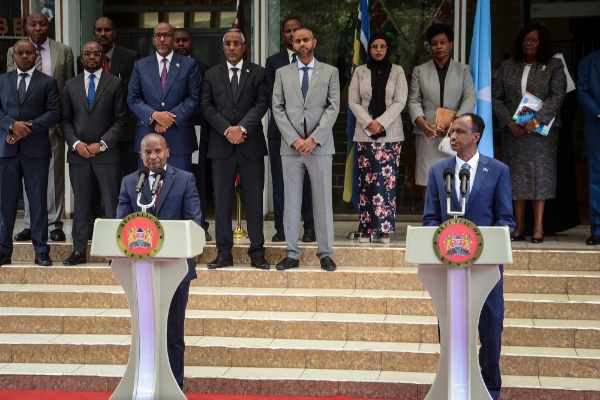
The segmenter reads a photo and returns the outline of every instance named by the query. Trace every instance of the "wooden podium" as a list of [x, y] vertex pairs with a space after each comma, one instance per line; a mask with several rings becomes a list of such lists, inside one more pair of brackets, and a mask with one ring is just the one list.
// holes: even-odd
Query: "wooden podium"
[[438, 227], [408, 227], [406, 245], [406, 262], [419, 264], [418, 275], [434, 302], [439, 319], [440, 337], [440, 358], [437, 375], [425, 400], [449, 399], [454, 400], [479, 400], [492, 399], [483, 381], [478, 361], [477, 340], [479, 318], [485, 300], [500, 278], [499, 264], [513, 263], [509, 231], [508, 227], [479, 227], [485, 244], [479, 258], [471, 265], [465, 268], [455, 268], [442, 263], [434, 251], [433, 241]]
[[205, 243], [205, 234], [203, 229], [192, 221], [160, 221], [164, 231], [164, 240], [158, 253], [151, 258], [135, 260], [124, 255], [117, 242], [117, 231], [122, 220], [97, 219], [94, 225], [94, 235], [90, 255], [112, 259], [111, 269], [123, 287], [130, 307], [132, 332], [131, 349], [126, 371], [111, 400], [139, 400], [186, 399], [176, 382], [171, 370], [167, 352], [167, 318], [173, 294], [188, 271], [186, 258], [191, 258], [202, 253]]

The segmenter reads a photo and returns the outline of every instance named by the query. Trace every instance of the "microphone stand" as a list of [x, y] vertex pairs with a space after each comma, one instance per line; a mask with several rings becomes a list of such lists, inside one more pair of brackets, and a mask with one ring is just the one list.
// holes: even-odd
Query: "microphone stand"
[[144, 205], [140, 203], [142, 192], [140, 191], [137, 196], [137, 206], [141, 208], [141, 212], [146, 212], [147, 208], [150, 208], [154, 206], [156, 198], [156, 194], [152, 196], [152, 200], [150, 204]]
[[456, 218], [464, 216], [465, 212], [466, 204], [466, 195], [462, 195], [461, 207], [461, 211], [451, 211], [451, 196], [447, 194], [447, 214], [453, 216], [453, 218]]

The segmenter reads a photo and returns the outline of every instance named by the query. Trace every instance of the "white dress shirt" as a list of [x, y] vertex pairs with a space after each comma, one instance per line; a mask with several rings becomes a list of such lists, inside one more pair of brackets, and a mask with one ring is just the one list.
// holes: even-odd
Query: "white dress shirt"
[[296, 59], [297, 57], [297, 53], [295, 51], [288, 49], [287, 48], [289, 62], [291, 65], [293, 58], [293, 54], [296, 54]]
[[24, 78], [25, 80], [26, 86], [26, 90], [28, 89], [31, 79], [33, 72], [35, 69], [35, 67], [34, 67], [27, 71], [22, 71], [18, 68], [16, 68], [17, 74], [17, 89], [21, 81], [21, 79], [24, 79], [19, 75], [22, 73], [24, 73], [29, 74]]
[[[43, 49], [40, 54], [42, 59], [42, 72], [49, 76], [52, 76], [52, 68], [51, 53], [49, 39], [48, 37], [47, 39], [41, 46]], [[36, 47], [37, 45], [30, 40]], [[37, 53], [37, 48], [36, 51]]]
[[232, 72], [231, 68], [238, 68], [237, 72], [238, 80], [238, 84], [241, 75], [241, 71], [243, 66], [243, 60], [241, 60], [238, 64], [234, 66], [235, 65], [230, 64], [228, 61], [226, 62], [228, 70], [228, 74], [230, 82], [231, 82], [233, 75], [233, 70]]
[[162, 61], [164, 57], [167, 59], [166, 67], [167, 69], [167, 73], [169, 72], [170, 68], [171, 61], [173, 56], [173, 51], [171, 51], [171, 53], [165, 57], [161, 56], [158, 52], [156, 55], [158, 62], [159, 73], [159, 77], [161, 76], [164, 65]]
[[[86, 70], [84, 70], [84, 84], [86, 95], [87, 97], [88, 93], [89, 85], [90, 81], [90, 77], [91, 73]], [[101, 68], [96, 71], [93, 74], [95, 76], [94, 83], [96, 90], [97, 90], [101, 76], [102, 68]]]
[[463, 164], [467, 163], [469, 165], [470, 177], [468, 183], [468, 193], [472, 188], [475, 178], [480, 155], [481, 154], [477, 151], [473, 157], [469, 160], [465, 161], [456, 156], [455, 177], [455, 188], [459, 202], [461, 201], [460, 184], [459, 173], [462, 168]]
[[[156, 177], [152, 175], [155, 173], [151, 171], [149, 177], [148, 176], [148, 181], [150, 189], [152, 189], [153, 183], [154, 185], [155, 178]], [[164, 167], [165, 173], [167, 170], [167, 164], [166, 163]], [[162, 186], [163, 181], [161, 181], [159, 185], [160, 186]], [[164, 176], [163, 179], [164, 181]]]
[[302, 88], [302, 82], [304, 74], [304, 71], [301, 69], [304, 67], [309, 67], [308, 73], [309, 83], [310, 86], [310, 82], [314, 68], [315, 63], [315, 59], [313, 56], [313, 58], [309, 64], [307, 65], [304, 64], [298, 59], [297, 63], [298, 67], [300, 85]]

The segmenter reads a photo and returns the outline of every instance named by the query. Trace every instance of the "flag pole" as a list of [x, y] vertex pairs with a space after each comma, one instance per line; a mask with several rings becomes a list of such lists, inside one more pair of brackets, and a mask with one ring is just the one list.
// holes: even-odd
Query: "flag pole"
[[233, 234], [233, 238], [236, 239], [244, 239], [249, 237], [248, 233], [245, 231], [241, 224], [241, 208], [242, 204], [240, 194], [241, 193], [237, 192], [237, 226], [234, 231]]

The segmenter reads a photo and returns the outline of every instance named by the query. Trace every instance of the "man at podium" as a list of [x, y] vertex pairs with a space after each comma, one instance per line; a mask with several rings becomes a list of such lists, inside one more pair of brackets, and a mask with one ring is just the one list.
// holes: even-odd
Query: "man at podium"
[[[145, 211], [162, 220], [192, 220], [201, 227], [201, 219], [200, 202], [193, 174], [167, 165], [169, 150], [163, 136], [152, 133], [145, 136], [141, 142], [140, 153], [143, 163], [150, 171], [150, 176], [144, 184], [142, 199], [145, 195], [148, 204], [151, 200], [150, 189], [154, 182], [153, 172], [163, 168], [166, 172], [156, 196], [155, 206]], [[184, 331], [185, 311], [188, 299], [190, 281], [197, 278], [194, 259], [188, 259], [188, 272], [175, 292], [170, 305], [167, 324], [167, 349], [171, 368], [178, 385], [183, 389], [184, 350], [185, 352]], [[125, 177], [122, 182], [117, 209], [117, 218], [121, 219], [132, 213], [142, 211], [137, 205], [136, 183], [139, 177], [137, 171]]]
[[[466, 192], [466, 204], [464, 218], [471, 221], [478, 226], [508, 226], [510, 231], [514, 230], [515, 224], [512, 205], [510, 176], [508, 167], [501, 162], [479, 153], [477, 147], [485, 128], [484, 120], [476, 114], [466, 113], [453, 122], [450, 135], [452, 149], [457, 152], [456, 156], [438, 163], [430, 169], [428, 181], [422, 226], [438, 226], [452, 217], [447, 214], [444, 169], [451, 168], [454, 173], [452, 192], [453, 204], [460, 204], [461, 195], [459, 174], [461, 169], [468, 169], [470, 174]], [[503, 265], [499, 265], [501, 278], [487, 297], [481, 312], [478, 329], [481, 346], [479, 354], [479, 361], [483, 379], [492, 398], [497, 400], [500, 394], [501, 384], [501, 377], [499, 365], [504, 314], [503, 283]]]

